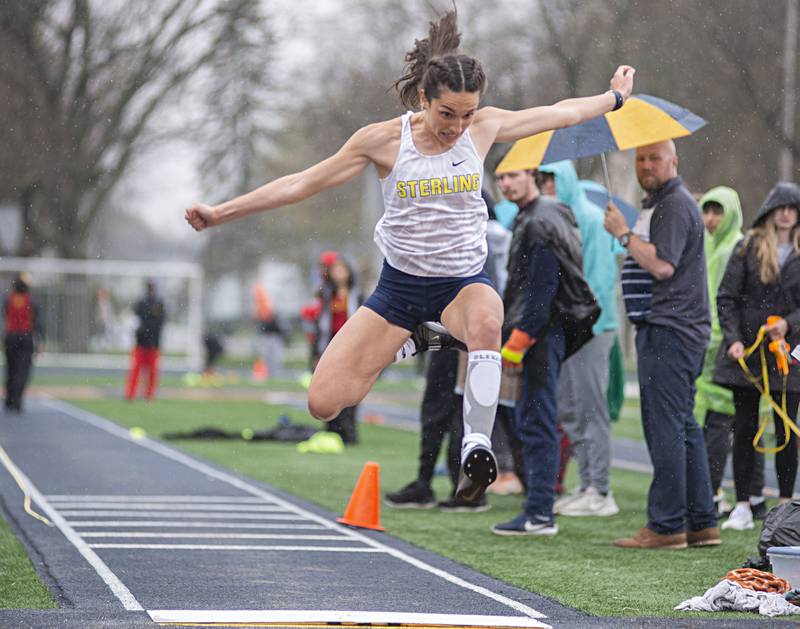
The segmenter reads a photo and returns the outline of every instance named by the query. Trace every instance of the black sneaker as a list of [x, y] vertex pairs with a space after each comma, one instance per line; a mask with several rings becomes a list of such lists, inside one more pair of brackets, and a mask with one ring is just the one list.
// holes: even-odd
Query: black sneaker
[[425, 322], [416, 327], [411, 337], [416, 347], [415, 355], [421, 352], [454, 349], [464, 351], [468, 351], [466, 345], [451, 335], [444, 326], [434, 322]]
[[766, 500], [759, 503], [750, 505], [752, 516], [754, 520], [764, 520], [766, 517], [769, 510], [766, 503]]
[[387, 493], [384, 498], [384, 503], [388, 506], [395, 508], [416, 509], [430, 509], [436, 506], [435, 496], [430, 488], [416, 481], [414, 481], [398, 491]]
[[452, 497], [448, 500], [437, 503], [437, 507], [440, 511], [447, 512], [459, 512], [468, 513], [473, 512], [475, 513], [488, 511], [491, 507], [484, 494], [477, 502], [467, 502], [454, 497]]
[[487, 487], [495, 481], [497, 477], [498, 464], [492, 451], [482, 446], [476, 446], [469, 453], [460, 468], [457, 488], [454, 496], [461, 501], [476, 503], [483, 497]]
[[554, 519], [544, 520], [531, 519], [524, 513], [508, 522], [497, 524], [491, 527], [491, 530], [494, 534], [504, 536], [520, 536], [524, 535], [547, 536], [552, 536], [558, 534], [558, 526]]

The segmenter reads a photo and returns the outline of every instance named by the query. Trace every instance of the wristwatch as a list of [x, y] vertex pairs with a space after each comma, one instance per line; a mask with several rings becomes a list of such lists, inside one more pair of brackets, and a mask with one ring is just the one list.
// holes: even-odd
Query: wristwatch
[[617, 237], [621, 246], [627, 248], [630, 242], [633, 232], [629, 231]]

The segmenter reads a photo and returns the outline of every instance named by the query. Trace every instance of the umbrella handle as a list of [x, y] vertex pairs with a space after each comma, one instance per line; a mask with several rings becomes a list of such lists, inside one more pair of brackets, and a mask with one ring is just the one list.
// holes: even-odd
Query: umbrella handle
[[[611, 200], [612, 193], [611, 191], [610, 180], [606, 157], [605, 153], [601, 153], [600, 155], [606, 189], [607, 189], [609, 203]], [[616, 247], [615, 241], [612, 236], [611, 243], [611, 250], [614, 251]]]
[[605, 153], [601, 153], [600, 155], [603, 172], [605, 185], [608, 192], [609, 200], [610, 200], [612, 193], [610, 182], [609, 172], [607, 164], [606, 157]]

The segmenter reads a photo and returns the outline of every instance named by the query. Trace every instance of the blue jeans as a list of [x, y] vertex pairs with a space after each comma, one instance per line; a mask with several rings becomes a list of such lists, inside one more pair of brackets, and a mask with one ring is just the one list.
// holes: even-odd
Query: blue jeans
[[526, 514], [531, 521], [547, 522], [553, 518], [553, 507], [559, 460], [559, 439], [557, 431], [557, 387], [559, 374], [565, 353], [565, 337], [562, 327], [556, 326], [536, 342], [525, 358], [523, 368], [521, 394], [515, 408], [515, 428], [517, 436], [521, 443], [527, 492], [524, 508]]
[[703, 434], [693, 415], [695, 392], [695, 381], [701, 371], [705, 347], [691, 347], [673, 329], [663, 326], [645, 324], [638, 328], [636, 339], [638, 373], [641, 401], [641, 414], [645, 437], [654, 470], [648, 497], [648, 528], [659, 534], [670, 534], [716, 526], [716, 519], [708, 463]]

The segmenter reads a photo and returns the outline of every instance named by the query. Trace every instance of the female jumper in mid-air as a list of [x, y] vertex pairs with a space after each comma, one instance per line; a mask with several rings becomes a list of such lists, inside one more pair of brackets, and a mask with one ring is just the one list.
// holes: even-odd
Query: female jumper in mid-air
[[374, 239], [385, 259], [376, 289], [327, 346], [315, 370], [308, 394], [308, 407], [313, 417], [330, 421], [344, 408], [360, 403], [384, 368], [401, 356], [414, 353], [412, 333], [424, 321], [440, 321], [454, 337], [467, 345], [468, 367], [464, 394], [462, 466], [456, 497], [475, 502], [495, 478], [497, 466], [490, 445], [501, 380], [502, 301], [482, 269], [487, 255], [486, 230], [487, 210], [481, 195], [484, 159], [494, 142], [509, 142], [547, 130], [573, 125], [619, 108], [632, 92], [634, 68], [620, 65], [611, 79], [609, 92], [589, 97], [564, 100], [553, 105], [512, 111], [490, 107], [478, 108], [487, 80], [478, 60], [457, 51], [460, 41], [455, 10], [430, 25], [429, 35], [407, 53], [405, 73], [396, 83], [403, 105], [412, 110], [397, 118], [368, 125], [356, 131], [337, 153], [301, 172], [281, 177], [248, 193], [215, 206], [196, 204], [185, 210], [186, 221], [198, 231], [259, 212], [293, 204], [357, 177], [371, 164], [376, 167], [383, 192], [385, 213], [376, 226]]

